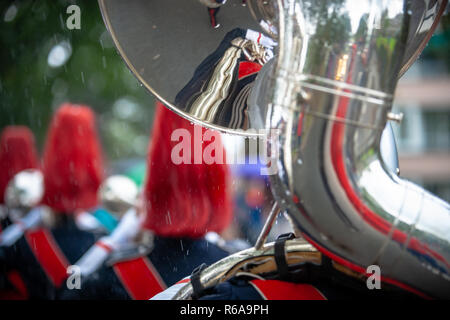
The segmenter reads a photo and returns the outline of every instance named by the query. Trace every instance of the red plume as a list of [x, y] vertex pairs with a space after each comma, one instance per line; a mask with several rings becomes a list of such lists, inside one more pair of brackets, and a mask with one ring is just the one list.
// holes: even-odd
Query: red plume
[[[202, 159], [202, 164], [194, 164], [194, 126], [186, 120], [164, 107], [161, 103], [157, 103], [155, 118], [147, 165], [148, 169], [148, 174], [143, 192], [146, 206], [146, 220], [143, 227], [153, 230], [157, 235], [172, 237], [184, 237], [197, 238], [202, 236], [209, 231], [221, 231], [229, 225], [232, 217], [232, 206], [229, 182], [229, 170], [227, 164], [205, 164]], [[173, 148], [182, 140], [171, 141], [172, 134], [175, 129], [183, 129], [190, 134], [191, 139], [189, 143], [191, 147], [190, 164], [182, 163], [176, 165], [171, 157]], [[213, 140], [219, 147], [223, 149], [220, 136], [216, 136], [217, 141]], [[211, 142], [205, 142], [200, 146], [202, 152]], [[197, 129], [203, 134], [205, 129]]]
[[103, 162], [101, 149], [95, 126], [95, 116], [92, 110], [86, 106], [73, 105], [66, 103], [59, 108], [53, 117], [47, 137], [43, 158], [43, 165], [45, 192], [43, 203], [59, 212], [70, 213], [77, 209], [88, 209], [97, 205], [97, 191], [103, 179]]
[[35, 146], [35, 140], [32, 132], [26, 126], [8, 126], [3, 129], [0, 136], [0, 203], [4, 203], [4, 193], [10, 179], [19, 172], [26, 169], [39, 168], [37, 152]]

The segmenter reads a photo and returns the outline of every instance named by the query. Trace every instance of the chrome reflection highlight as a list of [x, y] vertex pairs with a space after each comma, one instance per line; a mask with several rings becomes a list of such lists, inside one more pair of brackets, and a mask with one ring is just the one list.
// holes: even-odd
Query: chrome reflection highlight
[[[402, 62], [403, 65], [398, 76], [401, 77], [418, 58], [422, 52], [432, 35], [438, 25], [440, 19], [448, 3], [448, 0], [416, 0], [411, 2], [410, 13], [411, 11], [407, 44]], [[250, 11], [263, 30], [276, 39], [278, 34], [277, 2], [264, 0], [247, 0]]]
[[[260, 61], [261, 47], [254, 51], [247, 43], [241, 43], [239, 49], [228, 53], [228, 60], [222, 61], [221, 66], [211, 65], [218, 54], [217, 50], [222, 43], [227, 44], [230, 33], [236, 39], [253, 40], [248, 37], [246, 31], [259, 31], [260, 27], [253, 19], [247, 7], [230, 3], [220, 6], [220, 28], [212, 29], [208, 23], [209, 19], [205, 5], [212, 7], [215, 2], [210, 0], [190, 1], [168, 0], [136, 0], [132, 1], [112, 0], [98, 0], [103, 19], [117, 49], [130, 70], [149, 91], [168, 108], [192, 122], [222, 132], [240, 135], [259, 136], [246, 130], [248, 121], [229, 121], [233, 118], [246, 117], [246, 103], [235, 105], [222, 100], [228, 96], [232, 102], [239, 100], [230, 98], [235, 91], [220, 90], [221, 86], [214, 86], [214, 80], [235, 83], [239, 66], [233, 57], [243, 54], [252, 61]], [[208, 102], [204, 107], [199, 103], [191, 105], [191, 100], [196, 100], [198, 93], [207, 95]], [[185, 99], [177, 99], [181, 90], [191, 95], [184, 94]], [[272, 48], [268, 48], [266, 55], [273, 55]], [[245, 95], [245, 90], [240, 90], [241, 94]], [[211, 95], [208, 90], [215, 91]]]
[[310, 242], [336, 261], [356, 271], [364, 273], [367, 266], [375, 264], [381, 266], [382, 280], [423, 296], [450, 298], [450, 205], [410, 182], [401, 179], [388, 168], [380, 152], [380, 138], [386, 123], [406, 46], [410, 16], [410, 1], [358, 1], [356, 10], [354, 1], [325, 1], [323, 6], [318, 6], [316, 1], [298, 0], [277, 0], [279, 11], [279, 52], [274, 71], [274, 78], [267, 93], [267, 101], [273, 101], [268, 107], [267, 127], [282, 130], [279, 148], [278, 174], [271, 177], [272, 189], [282, 210], [287, 211]]

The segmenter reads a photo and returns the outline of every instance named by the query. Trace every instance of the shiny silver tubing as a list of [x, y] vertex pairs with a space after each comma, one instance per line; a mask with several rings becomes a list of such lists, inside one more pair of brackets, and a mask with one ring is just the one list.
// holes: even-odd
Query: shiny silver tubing
[[424, 297], [450, 298], [450, 205], [410, 182], [400, 178], [386, 166], [380, 154], [380, 138], [390, 110], [405, 47], [409, 21], [409, 1], [395, 0], [377, 1], [373, 0], [335, 1], [277, 0], [279, 11], [279, 53], [266, 97], [269, 102], [266, 126], [280, 130], [278, 174], [271, 176], [272, 189], [281, 208], [290, 214], [307, 239], [326, 255], [352, 269], [362, 273], [371, 265], [379, 265], [382, 280]]

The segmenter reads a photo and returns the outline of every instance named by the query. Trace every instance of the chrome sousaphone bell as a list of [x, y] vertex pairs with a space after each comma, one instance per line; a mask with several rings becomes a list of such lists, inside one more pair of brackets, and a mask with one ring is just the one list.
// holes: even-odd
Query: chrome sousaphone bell
[[[150, 92], [172, 110], [195, 123], [227, 133], [247, 134], [240, 129], [248, 129], [252, 127], [251, 123], [229, 123], [222, 121], [229, 116], [204, 117], [205, 112], [189, 110], [175, 99], [177, 95], [191, 79], [195, 70], [203, 60], [209, 56], [218, 46], [227, 33], [235, 28], [248, 29], [266, 33], [277, 41], [278, 37], [278, 6], [276, 1], [249, 0], [246, 8], [237, 0], [229, 0], [222, 6], [218, 18], [221, 22], [221, 27], [217, 29], [210, 28], [205, 4], [197, 0], [155, 0], [151, 1], [141, 0], [122, 1], [118, 0], [98, 0], [103, 18], [118, 51], [131, 71]], [[400, 75], [404, 73], [420, 54], [437, 25], [439, 18], [444, 10], [446, 1], [412, 1], [411, 16], [406, 52], [402, 64]], [[252, 131], [247, 135], [255, 135]]]

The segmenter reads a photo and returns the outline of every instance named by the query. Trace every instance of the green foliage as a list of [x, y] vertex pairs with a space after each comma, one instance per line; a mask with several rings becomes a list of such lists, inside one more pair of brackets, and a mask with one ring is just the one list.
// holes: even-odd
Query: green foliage
[[[21, 124], [29, 126], [35, 134], [41, 149], [45, 138], [52, 112], [63, 102], [79, 103], [91, 106], [97, 114], [99, 130], [107, 157], [111, 160], [120, 158], [145, 155], [153, 116], [154, 98], [142, 87], [127, 68], [116, 51], [102, 19], [97, 1], [44, 0], [38, 1], [22, 0], [24, 1], [1, 1], [0, 9], [0, 128], [12, 124]], [[52, 49], [61, 43], [71, 55], [62, 66], [55, 67], [49, 66], [49, 55]], [[77, 4], [81, 10], [81, 30], [69, 30], [65, 24], [70, 15], [65, 12], [70, 4]], [[16, 15], [12, 6], [17, 9]]]

